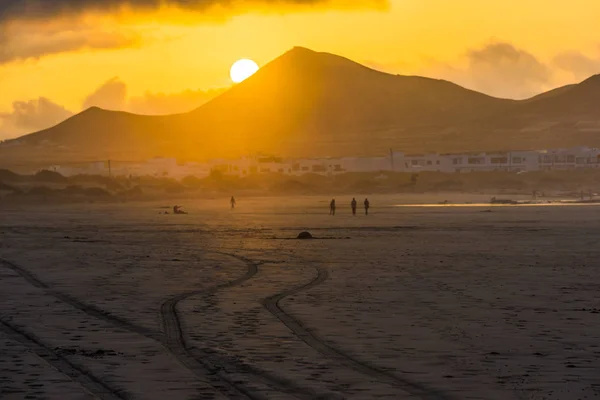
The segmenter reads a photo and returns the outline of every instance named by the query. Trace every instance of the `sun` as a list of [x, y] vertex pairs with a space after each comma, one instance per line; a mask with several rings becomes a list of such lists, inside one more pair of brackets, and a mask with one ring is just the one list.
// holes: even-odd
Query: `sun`
[[251, 76], [258, 71], [259, 67], [255, 62], [249, 59], [240, 59], [233, 64], [230, 71], [230, 77], [234, 83], [239, 83], [245, 80]]

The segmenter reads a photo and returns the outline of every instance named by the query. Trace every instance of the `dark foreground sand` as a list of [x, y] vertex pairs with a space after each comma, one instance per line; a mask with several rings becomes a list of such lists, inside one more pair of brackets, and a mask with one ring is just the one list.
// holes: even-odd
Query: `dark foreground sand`
[[[184, 204], [190, 216], [158, 215], [161, 204], [81, 205], [71, 207], [26, 209], [0, 207], [0, 399], [320, 399], [591, 399], [600, 395], [600, 206], [494, 207], [490, 213], [479, 207], [388, 207], [403, 199], [373, 197], [373, 215], [352, 217], [346, 204], [351, 199], [340, 199], [337, 217], [327, 216], [327, 199], [239, 199], [236, 211], [227, 210], [226, 200]], [[306, 228], [322, 240], [289, 240]]]

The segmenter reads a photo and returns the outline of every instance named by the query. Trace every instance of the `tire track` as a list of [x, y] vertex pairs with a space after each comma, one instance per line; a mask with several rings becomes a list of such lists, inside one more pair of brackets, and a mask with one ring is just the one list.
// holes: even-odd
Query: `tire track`
[[39, 279], [33, 274], [25, 269], [7, 260], [0, 258], [0, 263], [18, 274], [33, 286], [42, 289], [48, 294], [65, 303], [91, 316], [108, 322], [118, 327], [147, 337], [156, 340], [160, 340], [161, 335], [149, 329], [135, 325], [126, 320], [111, 314], [95, 306], [83, 303], [75, 298], [53, 289], [44, 282]]
[[209, 378], [217, 377], [249, 398], [263, 398], [255, 393], [234, 382], [223, 372], [224, 368], [251, 375], [267, 384], [277, 391], [300, 399], [311, 400], [334, 398], [327, 395], [321, 395], [312, 390], [301, 387], [286, 379], [278, 377], [249, 365], [236, 363], [228, 363], [215, 357], [214, 351], [196, 348], [190, 348], [186, 343], [183, 332], [182, 323], [177, 310], [178, 303], [196, 295], [209, 296], [221, 290], [238, 286], [252, 279], [258, 272], [258, 264], [247, 258], [223, 252], [211, 252], [211, 253], [229, 256], [244, 262], [248, 268], [246, 274], [232, 281], [217, 285], [212, 288], [186, 292], [168, 299], [161, 306], [161, 317], [165, 334], [174, 351], [184, 353], [201, 364], [209, 373]]
[[258, 271], [258, 265], [247, 258], [232, 254], [215, 251], [210, 253], [232, 257], [245, 263], [247, 267], [246, 273], [237, 279], [210, 288], [185, 292], [172, 297], [163, 302], [160, 308], [161, 319], [164, 333], [141, 327], [92, 305], [86, 304], [75, 298], [52, 288], [29, 271], [5, 259], [0, 258], [0, 264], [14, 271], [33, 286], [42, 289], [48, 294], [88, 315], [109, 323], [117, 327], [140, 335], [156, 341], [177, 358], [181, 364], [198, 378], [234, 399], [262, 399], [258, 394], [250, 392], [240, 384], [234, 382], [222, 371], [227, 370], [251, 375], [256, 379], [264, 382], [275, 390], [300, 399], [308, 400], [329, 398], [329, 396], [320, 395], [309, 389], [301, 387], [290, 381], [248, 365], [227, 361], [215, 355], [213, 351], [194, 348], [189, 348], [185, 342], [180, 318], [176, 309], [177, 304], [185, 299], [201, 294], [210, 295], [220, 290], [240, 285], [254, 277]]
[[[167, 351], [175, 356], [183, 366], [192, 372], [196, 377], [212, 386], [217, 390], [232, 399], [261, 399], [261, 397], [248, 393], [242, 388], [237, 388], [235, 384], [222, 379], [223, 374], [216, 375], [198, 358], [193, 356], [185, 345], [179, 318], [174, 307], [182, 300], [205, 291], [203, 290], [189, 291], [170, 298], [161, 305], [161, 317], [165, 334], [141, 327], [108, 313], [94, 306], [85, 304], [70, 296], [55, 290], [25, 269], [7, 260], [0, 259], [1, 263], [17, 273], [34, 286], [44, 290], [52, 296], [91, 316], [105, 321], [115, 326], [141, 335], [159, 342]], [[248, 269], [245, 275], [231, 282], [216, 286], [207, 290], [214, 291], [232, 284], [240, 284], [252, 278], [257, 273], [257, 266], [248, 263]]]
[[452, 399], [449, 395], [442, 393], [435, 389], [429, 388], [408, 378], [401, 377], [360, 360], [349, 354], [327, 343], [314, 332], [305, 326], [301, 321], [282, 309], [280, 302], [285, 298], [308, 290], [321, 284], [327, 280], [329, 276], [328, 271], [324, 268], [317, 267], [317, 276], [306, 284], [274, 295], [263, 300], [263, 306], [286, 326], [301, 340], [311, 347], [325, 356], [336, 361], [341, 364], [379, 381], [399, 388], [414, 396], [429, 400]]
[[38, 357], [72, 380], [80, 384], [84, 389], [95, 397], [101, 400], [114, 400], [119, 399], [123, 400], [128, 398], [124, 392], [111, 387], [107, 384], [82, 367], [70, 361], [65, 357], [61, 356], [33, 335], [22, 330], [7, 321], [0, 319], [0, 330], [12, 339], [20, 343], [32, 351]]
[[[257, 274], [258, 270], [256, 265], [252, 263], [247, 263], [248, 269], [244, 275], [232, 281], [206, 289], [193, 290], [179, 294], [168, 299], [162, 303], [160, 309], [161, 321], [165, 338], [165, 345], [187, 368], [196, 374], [200, 373], [203, 377], [207, 377], [211, 385], [216, 389], [231, 399], [262, 399], [263, 397], [234, 382], [221, 372], [218, 367], [209, 362], [208, 354], [201, 354], [201, 357], [197, 357], [193, 354], [185, 339], [182, 327], [182, 323], [177, 310], [177, 305], [181, 302], [193, 296], [205, 293], [212, 293], [222, 289], [239, 285], [249, 280]], [[205, 353], [200, 350], [196, 351], [200, 353]]]

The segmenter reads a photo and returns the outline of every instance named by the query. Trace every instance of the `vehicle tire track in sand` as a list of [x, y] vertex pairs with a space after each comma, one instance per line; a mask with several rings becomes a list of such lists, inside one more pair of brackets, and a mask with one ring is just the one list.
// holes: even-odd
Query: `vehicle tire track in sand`
[[[206, 289], [202, 289], [195, 291], [189, 291], [175, 296], [165, 301], [161, 306], [161, 316], [164, 332], [174, 354], [185, 354], [187, 359], [194, 359], [193, 365], [185, 364], [188, 369], [198, 368], [199, 363], [208, 374], [212, 385], [234, 399], [239, 398], [239, 394], [251, 399], [260, 399], [264, 398], [231, 379], [221, 372], [222, 369], [238, 370], [243, 373], [251, 375], [265, 383], [277, 391], [299, 399], [312, 400], [333, 398], [331, 396], [321, 395], [312, 390], [297, 386], [292, 382], [257, 369], [248, 365], [233, 365], [222, 360], [214, 360], [215, 356], [212, 352], [197, 348], [189, 348], [185, 340], [182, 326], [177, 309], [178, 303], [196, 295], [209, 295], [221, 290], [241, 285], [254, 277], [258, 272], [258, 264], [244, 257], [224, 252], [211, 251], [210, 253], [228, 256], [240, 260], [246, 264], [247, 270], [244, 275], [234, 280]], [[232, 393], [230, 389], [235, 389], [239, 393]], [[228, 385], [223, 388], [223, 381]]]
[[[139, 326], [92, 305], [86, 304], [64, 293], [55, 290], [39, 279], [32, 273], [10, 261], [0, 258], [0, 263], [18, 274], [33, 286], [45, 290], [48, 294], [65, 303], [93, 317], [107, 322], [117, 327], [140, 335], [156, 341], [177, 358], [185, 368], [191, 371], [194, 375], [212, 386], [216, 376], [218, 378], [223, 377], [223, 373], [217, 371], [225, 368], [233, 370], [239, 370], [243, 373], [250, 374], [256, 378], [264, 381], [277, 390], [298, 398], [308, 400], [326, 398], [308, 389], [298, 386], [287, 380], [246, 365], [241, 367], [219, 359], [205, 351], [197, 349], [189, 349], [182, 351], [181, 346], [177, 345], [177, 340], [183, 340], [183, 333], [178, 315], [172, 311], [179, 302], [194, 295], [203, 294], [209, 294], [227, 288], [242, 284], [252, 278], [258, 271], [258, 265], [247, 258], [223, 252], [212, 251], [207, 253], [225, 255], [239, 260], [245, 263], [247, 267], [246, 273], [238, 279], [215, 286], [211, 288], [186, 292], [170, 298], [161, 304], [161, 316], [165, 333], [157, 332], [153, 330]], [[252, 394], [251, 399], [260, 399], [259, 395]], [[240, 392], [234, 394], [239, 398]], [[240, 387], [242, 394], [245, 390]], [[243, 398], [249, 398], [246, 394]], [[207, 377], [211, 381], [206, 381]], [[171, 339], [175, 338], [175, 342]]]
[[48, 294], [65, 303], [91, 316], [108, 322], [118, 327], [141, 335], [156, 340], [161, 341], [161, 335], [149, 329], [132, 324], [128, 321], [107, 312], [95, 306], [83, 303], [75, 298], [53, 289], [44, 282], [39, 279], [33, 274], [25, 269], [7, 260], [0, 258], [0, 263], [17, 273], [33, 286], [45, 290]]
[[[278, 391], [299, 399], [306, 400], [339, 400], [340, 396], [330, 393], [319, 393], [312, 389], [300, 386], [286, 378], [281, 377], [247, 364], [236, 362], [223, 362], [222, 360], [210, 361], [214, 356], [211, 352], [201, 349], [195, 348], [190, 351], [210, 365], [212, 371], [218, 370], [224, 367], [231, 369], [236, 369], [242, 373], [252, 375], [256, 378], [266, 383]], [[233, 281], [227, 282], [208, 289], [202, 290], [197, 293], [207, 297], [223, 289], [232, 288], [240, 285], [253, 278], [259, 272], [258, 269], [260, 265], [271, 263], [273, 261], [264, 261], [256, 262], [246, 257], [226, 252], [212, 251], [207, 252], [231, 257], [244, 262], [248, 268], [247, 274]]]
[[[232, 399], [261, 399], [261, 397], [243, 394], [243, 389], [233, 390], [232, 384], [224, 382], [217, 376], [221, 380], [220, 385], [214, 375], [204, 364], [191, 354], [187, 348], [180, 345], [183, 340], [183, 334], [177, 314], [171, 312], [178, 302], [193, 295], [201, 293], [206, 290], [189, 291], [170, 298], [161, 305], [161, 316], [165, 330], [165, 334], [141, 327], [106, 312], [94, 306], [85, 304], [70, 296], [52, 289], [29, 271], [5, 259], [0, 259], [0, 263], [17, 273], [35, 287], [43, 289], [49, 294], [61, 301], [93, 317], [103, 320], [121, 328], [155, 340], [164, 346], [166, 350], [175, 356], [182, 364], [186, 368], [203, 381], [209, 384]], [[223, 287], [242, 283], [252, 278], [257, 272], [256, 265], [247, 263], [248, 267], [246, 274], [234, 281], [216, 286], [208, 290], [218, 290]]]
[[185, 339], [180, 318], [177, 309], [177, 305], [182, 301], [196, 295], [213, 292], [226, 288], [242, 284], [255, 276], [258, 271], [256, 264], [243, 260], [248, 268], [244, 275], [232, 281], [217, 285], [209, 289], [202, 289], [189, 291], [179, 294], [168, 299], [162, 303], [160, 308], [161, 320], [166, 341], [165, 344], [172, 353], [190, 370], [196, 374], [200, 373], [204, 377], [208, 378], [210, 385], [231, 399], [263, 399], [257, 394], [253, 393], [242, 386], [234, 382], [218, 371], [218, 367], [211, 365], [207, 360], [208, 354], [202, 354], [203, 357], [196, 357], [192, 352]]
[[304, 285], [296, 287], [264, 299], [263, 306], [283, 323], [302, 341], [325, 356], [338, 362], [356, 371], [380, 381], [399, 388], [412, 395], [425, 399], [453, 399], [453, 397], [406, 378], [401, 377], [360, 360], [337, 348], [327, 343], [308, 328], [298, 319], [289, 314], [280, 306], [280, 302], [285, 298], [313, 288], [325, 282], [329, 276], [328, 271], [324, 268], [317, 267], [317, 276], [311, 281]]
[[8, 322], [0, 318], [0, 330], [12, 339], [20, 343], [32, 351], [35, 355], [60, 372], [72, 380], [78, 383], [88, 392], [98, 399], [103, 400], [128, 399], [123, 391], [111, 387], [88, 371], [72, 362], [65, 357], [61, 356], [41, 341], [31, 334], [27, 333]]

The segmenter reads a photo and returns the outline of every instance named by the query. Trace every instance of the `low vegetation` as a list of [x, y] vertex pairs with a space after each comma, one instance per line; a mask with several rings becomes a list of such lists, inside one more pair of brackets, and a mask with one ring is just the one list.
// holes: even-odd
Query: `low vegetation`
[[341, 195], [346, 194], [363, 195], [405, 193], [445, 193], [452, 192], [465, 193], [529, 195], [535, 191], [540, 196], [578, 196], [582, 192], [586, 193], [600, 191], [600, 171], [592, 170], [570, 171], [544, 171], [526, 173], [490, 172], [455, 174], [429, 172], [418, 174], [382, 172], [376, 173], [348, 173], [330, 177], [314, 174], [291, 176], [276, 173], [251, 175], [243, 178], [218, 174], [202, 178], [189, 176], [180, 180], [164, 177], [110, 177], [95, 175], [81, 175], [66, 177], [51, 171], [41, 171], [33, 175], [20, 175], [7, 170], [0, 170], [0, 198], [4, 201], [14, 200], [19, 201], [119, 201], [157, 199], [168, 197], [211, 197], [232, 195], [261, 196]]

